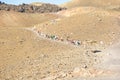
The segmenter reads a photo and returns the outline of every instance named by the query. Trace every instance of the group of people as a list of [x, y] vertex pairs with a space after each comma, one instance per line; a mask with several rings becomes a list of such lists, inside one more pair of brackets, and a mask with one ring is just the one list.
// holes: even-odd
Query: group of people
[[40, 37], [41, 35], [41, 37], [49, 39], [58, 41], [65, 42], [78, 46], [81, 45], [81, 41], [77, 40], [71, 40], [67, 38], [68, 39], [64, 39], [55, 35], [51, 35], [45, 34], [38, 30], [34, 27], [33, 29], [36, 33], [37, 31], [37, 35], [38, 33]]

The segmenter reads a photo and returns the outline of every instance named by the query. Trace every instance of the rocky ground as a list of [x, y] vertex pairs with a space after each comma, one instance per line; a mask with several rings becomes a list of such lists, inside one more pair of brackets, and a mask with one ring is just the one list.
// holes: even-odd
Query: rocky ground
[[11, 11], [21, 12], [24, 13], [24, 12], [27, 13], [43, 13], [56, 12], [63, 10], [67, 9], [66, 8], [62, 8], [58, 6], [57, 5], [44, 3], [39, 6], [28, 4], [24, 4], [24, 3], [20, 5], [16, 6], [18, 5], [7, 4], [3, 2], [0, 2], [0, 10]]
[[[13, 80], [19, 79], [20, 80], [26, 80], [30, 79], [35, 80], [46, 80], [61, 79], [65, 79], [70, 78], [76, 76], [74, 73], [76, 73], [82, 70], [83, 70], [81, 74], [85, 72], [85, 74], [81, 76], [86, 76], [86, 75], [90, 76], [87, 71], [93, 64], [97, 64], [99, 61], [100, 60], [96, 57], [98, 56], [90, 51], [92, 50], [88, 48], [88, 50], [81, 47], [75, 46], [69, 46], [66, 44], [62, 44], [58, 42], [46, 40], [47, 39], [42, 39], [34, 34], [33, 32], [30, 32], [23, 29], [21, 30], [17, 30], [17, 34], [18, 32], [19, 36], [14, 36], [14, 32], [16, 32], [15, 28], [14, 30], [10, 29], [10, 34], [12, 31], [13, 35], [12, 33], [11, 35], [16, 38], [14, 39], [9, 36], [7, 41], [6, 38], [1, 36], [2, 40], [1, 41], [1, 53], [5, 52], [8, 54], [1, 54], [1, 63], [3, 63], [3, 59], [5, 64], [1, 64], [1, 78], [2, 80], [6, 79]], [[4, 30], [3, 28], [1, 31], [1, 33], [5, 33], [7, 36], [5, 28]], [[16, 54], [17, 49], [20, 49], [21, 47], [22, 51], [21, 50], [17, 53]], [[24, 36], [22, 35], [26, 33], [28, 34], [32, 34], [28, 36], [24, 35]], [[28, 49], [22, 50], [26, 47], [28, 46]], [[29, 41], [32, 42], [30, 46]], [[6, 45], [12, 47], [9, 47], [7, 48]], [[12, 43], [14, 43], [15, 44], [11, 46]], [[33, 49], [31, 50], [29, 52], [29, 49]], [[54, 46], [54, 50], [53, 47], [50, 46]], [[7, 49], [7, 51], [3, 51], [6, 50]], [[8, 41], [11, 40], [10, 42]], [[85, 58], [80, 58], [83, 57]], [[22, 30], [22, 34], [21, 32]], [[29, 39], [28, 38], [29, 36]], [[44, 48], [45, 47], [47, 48]], [[39, 49], [36, 49], [37, 48]], [[19, 61], [16, 61], [17, 60]], [[82, 64], [79, 64], [80, 63]]]
[[[1, 10], [0, 13], [0, 80], [120, 80], [120, 60], [119, 56], [120, 48], [119, 40], [120, 36], [120, 14], [119, 10], [109, 9], [104, 7], [84, 6], [80, 6], [74, 7], [73, 7], [56, 13], [45, 13], [41, 14], [37, 13], [22, 13], [11, 11], [7, 11]], [[29, 5], [23, 4], [24, 7]], [[2, 5], [6, 5], [5, 3], [1, 3]], [[70, 2], [70, 6], [72, 6], [71, 4]]]

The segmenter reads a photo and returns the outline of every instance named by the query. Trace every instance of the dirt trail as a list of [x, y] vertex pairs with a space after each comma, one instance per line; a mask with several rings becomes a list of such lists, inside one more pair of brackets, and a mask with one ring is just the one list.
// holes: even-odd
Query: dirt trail
[[103, 63], [105, 67], [105, 68], [117, 71], [120, 73], [120, 43], [115, 45], [114, 45], [108, 48], [105, 52], [106, 55], [103, 57], [104, 59]]
[[[70, 76], [64, 76], [67, 75], [69, 71], [74, 70], [75, 67], [84, 67], [86, 64], [88, 68], [89, 67], [92, 66], [97, 58], [94, 54], [91, 54], [86, 50], [82, 48], [77, 48], [69, 45], [65, 45], [61, 43], [54, 41], [41, 38], [32, 32], [27, 30], [24, 30], [24, 28], [10, 28], [4, 29], [4, 27], [2, 31], [1, 29], [1, 44], [0, 45], [4, 47], [0, 47], [0, 57], [1, 65], [0, 63], [1, 69], [0, 67], [1, 74], [0, 72], [0, 77], [2, 80], [6, 79], [13, 80], [19, 79], [20, 80], [29, 80], [31, 77], [31, 80], [53, 80], [53, 78], [48, 79], [49, 77], [54, 76], [58, 79], [68, 79], [66, 78]], [[2, 43], [3, 41], [4, 43], [3, 45]], [[25, 48], [26, 46], [27, 48], [27, 49]], [[9, 37], [4, 37], [7, 36]], [[13, 44], [14, 41], [14, 46]], [[63, 78], [60, 77], [62, 76]], [[8, 50], [9, 48], [9, 52]], [[15, 34], [16, 33], [18, 34]], [[2, 35], [3, 34], [5, 35]], [[27, 35], [24, 35], [25, 34]], [[6, 40], [8, 41], [5, 41]], [[4, 54], [5, 53], [7, 54]], [[64, 73], [65, 72], [67, 73]]]
[[39, 37], [43, 39], [48, 40], [54, 42], [58, 42], [63, 44], [67, 44], [65, 45], [69, 44], [71, 46], [75, 47], [76, 45], [76, 47], [81, 45], [81, 41], [77, 40], [74, 40], [64, 39], [61, 37], [57, 36], [53, 34], [52, 35], [48, 34], [46, 34], [38, 30], [34, 29], [34, 27], [32, 28], [26, 28], [24, 29], [30, 31], [34, 33]]
[[[88, 80], [94, 80], [92, 79], [96, 80], [100, 80], [98, 79], [105, 80], [109, 80], [107, 79], [111, 80], [115, 80], [118, 78], [114, 78], [116, 77], [116, 73], [114, 77], [114, 73], [116, 71], [110, 72], [112, 71], [111, 68], [107, 69], [105, 69], [105, 67], [108, 68], [107, 66], [109, 66], [108, 62], [107, 63], [108, 65], [106, 65], [106, 61], [108, 60], [109, 61], [113, 59], [109, 58], [105, 58], [108, 54], [104, 55], [106, 53], [102, 54], [103, 52], [102, 52], [98, 54], [94, 54], [97, 56], [100, 56], [101, 54], [104, 56], [106, 56], [102, 59], [104, 60], [103, 63], [100, 64], [98, 69], [98, 67], [97, 67], [85, 69], [83, 68], [78, 68], [80, 67], [77, 68], [76, 66], [75, 70], [74, 70], [69, 73], [67, 72], [68, 73], [61, 72], [63, 73], [59, 72], [55, 74], [57, 75], [52, 75], [48, 77], [42, 79], [44, 80], [48, 80], [59, 79], [59, 77], [62, 77], [60, 76], [64, 77], [65, 80], [69, 79], [72, 80], [85, 80], [83, 79]], [[65, 42], [56, 41], [48, 39], [43, 36], [41, 36], [36, 32], [38, 31], [35, 31], [31, 28], [26, 28], [24, 29], [30, 31], [35, 34], [39, 37], [46, 40], [53, 42], [53, 43], [56, 42], [63, 44], [63, 43], [66, 44]], [[111, 77], [106, 77], [111, 75], [112, 75], [113, 75], [111, 79]], [[103, 65], [105, 66], [101, 66], [101, 64]], [[116, 49], [119, 50], [119, 48]], [[114, 63], [112, 60], [113, 64], [114, 64]], [[79, 46], [78, 48], [80, 48]], [[105, 51], [107, 51], [106, 49]], [[115, 56], [116, 58], [116, 55]], [[115, 68], [116, 70], [116, 67]], [[72, 76], [74, 77], [71, 77]], [[81, 78], [82, 77], [84, 78]]]
[[[96, 67], [96, 71], [94, 71], [94, 73], [87, 77], [81, 77], [79, 76], [68, 79], [71, 80], [120, 80], [120, 43], [116, 44], [113, 44], [115, 45], [111, 46], [103, 51], [104, 52], [102, 52], [97, 55], [102, 55], [101, 61], [102, 62], [94, 67]], [[100, 75], [97, 75], [98, 73]], [[99, 71], [100, 69], [100, 73]], [[94, 75], [95, 73], [96, 75]]]
[[[120, 80], [120, 75], [119, 77], [120, 73], [120, 43], [116, 43], [118, 44], [115, 44], [111, 46], [105, 50], [101, 53], [103, 57], [102, 56], [101, 62], [98, 66], [97, 64], [97, 68], [101, 69], [105, 71], [109, 71], [109, 72], [106, 76], [98, 77], [94, 78], [94, 80]], [[93, 80], [91, 79], [86, 79], [89, 80]]]

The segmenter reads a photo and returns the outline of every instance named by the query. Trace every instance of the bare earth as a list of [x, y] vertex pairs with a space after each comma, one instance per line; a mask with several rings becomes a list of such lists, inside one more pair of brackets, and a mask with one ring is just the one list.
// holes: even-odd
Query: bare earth
[[[120, 1], [117, 0], [117, 2], [110, 0], [108, 5], [103, 4], [105, 0], [100, 2], [96, 0], [94, 3], [88, 2], [85, 0], [84, 2], [80, 0], [81, 4], [78, 3], [79, 0], [74, 0], [70, 2], [60, 6], [68, 6], [68, 9], [60, 12], [54, 13], [46, 13], [42, 14], [34, 13], [23, 13], [0, 11], [0, 80], [120, 80], [120, 43], [120, 12], [119, 5]], [[80, 41], [80, 45], [76, 45], [71, 41]], [[53, 36], [57, 36], [58, 38], [53, 39]], [[91, 3], [90, 6], [86, 4]], [[93, 52], [97, 50], [99, 52]], [[97, 6], [95, 5], [100, 4]]]

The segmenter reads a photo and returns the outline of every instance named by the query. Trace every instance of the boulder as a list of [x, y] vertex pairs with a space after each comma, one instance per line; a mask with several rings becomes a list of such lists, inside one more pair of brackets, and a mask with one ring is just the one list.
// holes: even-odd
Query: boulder
[[100, 50], [93, 50], [90, 52], [96, 53], [103, 52]]
[[19, 7], [18, 12], [26, 12], [24, 11], [26, 10], [21, 7]]

